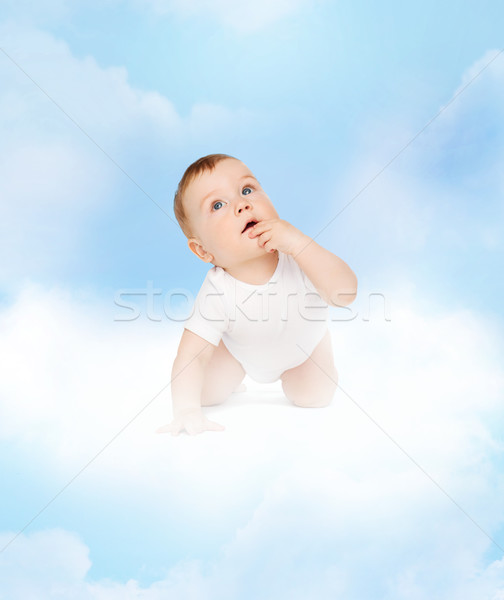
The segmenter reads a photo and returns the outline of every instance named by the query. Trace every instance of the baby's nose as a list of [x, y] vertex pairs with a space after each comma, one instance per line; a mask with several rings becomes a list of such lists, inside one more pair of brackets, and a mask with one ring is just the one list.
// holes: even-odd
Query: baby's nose
[[244, 210], [249, 210], [253, 207], [252, 206], [249, 200], [243, 199], [241, 199], [237, 204], [236, 208], [236, 212], [239, 214], [240, 213]]

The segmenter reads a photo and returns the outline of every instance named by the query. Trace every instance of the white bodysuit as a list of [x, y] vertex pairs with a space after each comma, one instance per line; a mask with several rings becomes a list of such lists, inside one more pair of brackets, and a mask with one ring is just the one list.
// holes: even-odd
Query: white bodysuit
[[217, 347], [221, 339], [229, 351], [242, 365], [247, 374], [259, 383], [268, 383], [278, 380], [284, 371], [305, 362], [326, 332], [329, 306], [320, 296], [309, 279], [290, 255], [278, 252], [279, 259], [275, 272], [266, 284], [254, 285], [237, 280], [220, 267], [210, 269], [195, 300], [193, 311], [183, 326]]

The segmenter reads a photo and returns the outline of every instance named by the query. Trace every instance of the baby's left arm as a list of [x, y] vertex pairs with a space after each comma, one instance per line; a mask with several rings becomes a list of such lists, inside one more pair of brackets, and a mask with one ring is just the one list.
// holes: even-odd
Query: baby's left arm
[[291, 224], [281, 219], [271, 219], [259, 222], [251, 228], [248, 233], [249, 237], [258, 237], [258, 244], [270, 252], [278, 250], [292, 256], [315, 287], [322, 298], [331, 306], [346, 306], [355, 300], [357, 292], [357, 277], [350, 267], [340, 258], [318, 244]]

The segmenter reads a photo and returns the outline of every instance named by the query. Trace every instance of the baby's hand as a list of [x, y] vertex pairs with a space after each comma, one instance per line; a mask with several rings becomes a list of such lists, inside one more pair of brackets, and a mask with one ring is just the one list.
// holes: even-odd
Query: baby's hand
[[221, 431], [225, 430], [225, 427], [215, 422], [209, 420], [199, 408], [182, 414], [174, 418], [172, 422], [157, 429], [157, 433], [170, 433], [174, 436], [176, 436], [185, 429], [191, 435], [199, 434], [205, 431]]
[[303, 233], [291, 224], [284, 220], [280, 219], [271, 219], [260, 221], [255, 225], [249, 229], [248, 234], [250, 238], [257, 237], [259, 246], [264, 248], [266, 251], [271, 252], [278, 250], [286, 254], [294, 255], [310, 242], [310, 238]]

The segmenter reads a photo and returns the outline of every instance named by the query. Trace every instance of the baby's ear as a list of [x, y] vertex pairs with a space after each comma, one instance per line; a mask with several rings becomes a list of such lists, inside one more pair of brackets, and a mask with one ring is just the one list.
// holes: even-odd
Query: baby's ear
[[214, 257], [204, 249], [197, 239], [193, 238], [188, 238], [188, 245], [191, 251], [202, 260], [207, 263], [212, 261]]

